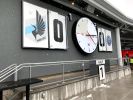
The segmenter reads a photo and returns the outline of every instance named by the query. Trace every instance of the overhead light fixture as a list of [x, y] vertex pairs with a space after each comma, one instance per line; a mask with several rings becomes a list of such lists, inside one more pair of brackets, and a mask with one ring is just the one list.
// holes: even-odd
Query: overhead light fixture
[[69, 0], [69, 2], [73, 5], [75, 5], [75, 0]]
[[95, 9], [94, 7], [88, 4], [87, 6], [86, 4], [86, 11], [92, 13], [94, 13]]
[[73, 5], [76, 3], [72, 2], [72, 6]]

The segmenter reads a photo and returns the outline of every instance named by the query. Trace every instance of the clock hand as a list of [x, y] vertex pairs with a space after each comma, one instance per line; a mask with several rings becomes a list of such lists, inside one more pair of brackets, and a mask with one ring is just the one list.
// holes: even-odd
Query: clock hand
[[96, 45], [96, 44], [91, 36], [94, 36], [89, 34], [89, 32], [87, 32], [89, 35], [86, 36], [89, 36], [95, 45]]
[[79, 34], [87, 36], [98, 36], [96, 35], [90, 35], [82, 33], [76, 33]]
[[88, 35], [88, 34], [85, 36], [98, 36], [96, 35]]

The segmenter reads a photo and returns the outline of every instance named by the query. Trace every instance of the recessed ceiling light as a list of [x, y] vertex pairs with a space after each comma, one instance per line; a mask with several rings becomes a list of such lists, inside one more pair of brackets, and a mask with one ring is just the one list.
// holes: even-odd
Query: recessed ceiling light
[[72, 6], [73, 5], [76, 3], [72, 2]]

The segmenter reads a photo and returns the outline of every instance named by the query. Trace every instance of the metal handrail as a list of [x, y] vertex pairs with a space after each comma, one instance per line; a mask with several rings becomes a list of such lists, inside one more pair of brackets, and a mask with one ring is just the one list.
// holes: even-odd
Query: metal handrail
[[[25, 68], [31, 68], [41, 66], [46, 67], [44, 66], [49, 66], [62, 65], [69, 64], [67, 65], [71, 64], [75, 64], [82, 63], [80, 64], [91, 61], [100, 60], [98, 59], [94, 59], [92, 60], [79, 60], [67, 61], [63, 61], [51, 62], [47, 62], [33, 63], [23, 63], [18, 65], [14, 64], [11, 65], [0, 72], [0, 74], [3, 76], [0, 76], [0, 82], [4, 81], [6, 79], [12, 75], [16, 73], [22, 69]], [[72, 78], [66, 79], [64, 79], [64, 78], [55, 82], [53, 82], [45, 84], [38, 85], [33, 87], [32, 89], [42, 86], [50, 85], [54, 83], [57, 84], [55, 83], [61, 82], [65, 82], [70, 80], [74, 80], [73, 81], [77, 79], [78, 78], [82, 79], [83, 78], [86, 76], [77, 76]], [[110, 58], [108, 59], [104, 59], [107, 60], [118, 60], [121, 58]], [[83, 68], [84, 75], [86, 75], [84, 71], [86, 70]], [[63, 72], [62, 73], [63, 75]]]
[[14, 69], [17, 65], [15, 64], [13, 64], [9, 66], [8, 69], [1, 70], [3, 71], [0, 73], [0, 77], [1, 79], [1, 76], [7, 74], [10, 70]]
[[[56, 65], [71, 64], [81, 63], [85, 62], [98, 60], [99, 59], [94, 59], [92, 60], [80, 60], [66, 61], [61, 61], [51, 62], [47, 62], [33, 63], [25, 63], [19, 64], [17, 67], [16, 64], [13, 64], [10, 66], [1, 71], [0, 73], [2, 73], [2, 76], [0, 76], [1, 80], [0, 81], [1, 82], [15, 73], [16, 73], [20, 70], [26, 67], [30, 68], [31, 67], [45, 66], [43, 67], [48, 66], [52, 66]], [[113, 60], [111, 59], [115, 60], [116, 59], [117, 61], [118, 58], [110, 58], [105, 60]], [[11, 68], [12, 67], [14, 68]]]
[[13, 64], [7, 67], [1, 71], [0, 72], [0, 82], [2, 82], [4, 77], [8, 75], [11, 70], [15, 69], [17, 65], [15, 64]]
[[0, 71], [0, 74], [5, 71], [6, 71], [12, 67], [17, 65], [15, 64], [13, 64]]

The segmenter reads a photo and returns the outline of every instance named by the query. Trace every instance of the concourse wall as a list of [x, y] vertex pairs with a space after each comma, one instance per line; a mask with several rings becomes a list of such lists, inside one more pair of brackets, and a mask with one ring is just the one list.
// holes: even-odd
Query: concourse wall
[[[72, 30], [74, 23], [80, 18], [85, 16], [80, 16], [73, 13], [72, 12], [73, 19], [72, 21], [68, 21], [67, 19], [67, 31], [68, 45], [68, 49], [66, 50], [57, 50], [37, 49], [23, 49], [22, 46], [22, 12], [21, 14], [22, 6], [22, 0], [0, 0], [0, 70], [1, 70], [14, 63], [20, 64], [23, 63], [45, 62], [65, 61], [78, 60], [83, 60], [100, 59], [117, 58], [117, 53], [116, 38], [115, 29], [108, 26], [105, 26], [101, 24], [96, 22], [98, 27], [102, 27], [111, 31], [112, 32], [113, 46], [113, 52], [99, 52], [98, 50], [98, 46], [94, 53], [86, 55], [82, 55], [77, 49], [74, 44], [72, 38]], [[64, 9], [61, 9], [46, 3], [42, 2], [38, 0], [24, 0], [37, 5], [41, 7], [47, 8], [47, 9], [55, 11], [59, 13], [67, 16], [69, 12]], [[40, 76], [41, 76], [40, 73], [42, 73], [42, 69], [44, 74], [46, 71], [42, 68], [38, 68], [38, 70], [36, 69], [32, 71], [32, 73], [33, 77]], [[19, 78], [26, 78], [27, 76], [26, 71], [27, 69], [20, 72], [19, 73]], [[49, 70], [47, 70], [47, 74], [48, 72], [49, 74]], [[55, 72], [55, 71], [56, 70], [52, 71]], [[25, 74], [22, 73], [26, 72], [25, 73]]]

